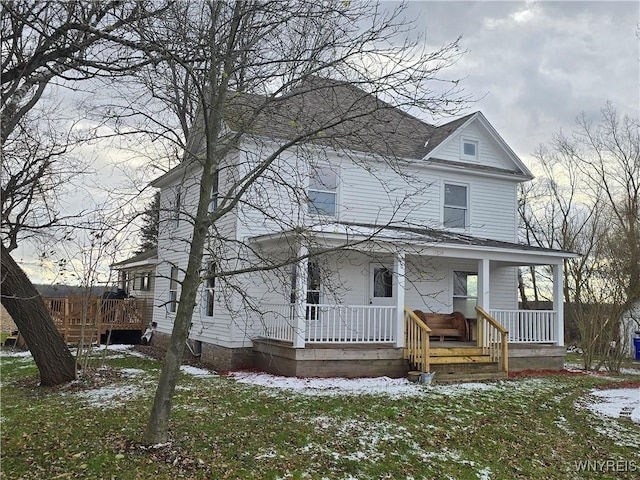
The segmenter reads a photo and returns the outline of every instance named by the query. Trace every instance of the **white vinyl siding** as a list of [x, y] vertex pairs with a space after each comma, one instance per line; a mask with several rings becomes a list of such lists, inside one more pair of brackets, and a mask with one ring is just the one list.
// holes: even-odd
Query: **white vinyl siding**
[[[446, 143], [440, 146], [437, 151], [436, 158], [449, 161], [462, 162], [504, 169], [513, 169], [514, 166], [509, 159], [505, 156], [500, 147], [491, 135], [487, 134], [483, 127], [474, 122], [462, 131], [456, 133], [449, 138]], [[465, 156], [463, 153], [464, 144], [464, 140], [472, 142], [477, 142], [477, 153], [476, 157]]]

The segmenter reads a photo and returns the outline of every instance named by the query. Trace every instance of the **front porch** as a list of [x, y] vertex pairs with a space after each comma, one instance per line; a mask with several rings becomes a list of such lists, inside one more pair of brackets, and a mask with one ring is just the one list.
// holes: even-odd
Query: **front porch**
[[541, 368], [548, 369], [562, 369], [564, 361], [564, 347], [558, 346], [553, 334], [557, 329], [557, 311], [496, 310], [494, 314], [508, 319], [511, 324], [518, 327], [515, 334], [509, 332], [489, 313], [478, 307], [472, 341], [448, 338], [443, 341], [430, 335], [430, 329], [406, 306], [401, 312], [402, 323], [397, 323], [398, 311], [396, 307], [313, 304], [305, 304], [304, 331], [297, 331], [294, 323], [296, 304], [264, 305], [264, 333], [253, 340], [254, 360], [255, 366], [273, 374], [306, 377], [369, 377], [376, 376], [405, 377], [409, 371], [436, 372], [436, 382], [480, 380], [506, 378], [509, 371]]

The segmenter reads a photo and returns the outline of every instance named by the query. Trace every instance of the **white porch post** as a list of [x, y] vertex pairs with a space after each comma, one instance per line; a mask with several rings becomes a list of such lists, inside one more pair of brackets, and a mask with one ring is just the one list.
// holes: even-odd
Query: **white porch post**
[[298, 250], [298, 254], [300, 258], [297, 263], [296, 272], [295, 297], [294, 315], [293, 322], [294, 331], [293, 348], [304, 348], [305, 344], [306, 328], [305, 329], [306, 319], [307, 281], [308, 273], [308, 250], [306, 246], [301, 244]]
[[556, 313], [557, 318], [556, 323], [556, 344], [559, 346], [564, 346], [564, 311], [563, 271], [563, 264], [553, 265], [553, 308]]
[[478, 262], [478, 286], [477, 284], [478, 294], [477, 305], [488, 311], [490, 307], [490, 261], [487, 259], [480, 259]]
[[399, 348], [404, 347], [404, 316], [405, 294], [405, 251], [399, 251], [396, 256], [394, 262], [394, 271], [396, 272], [397, 280], [396, 282], [397, 286], [396, 296], [397, 300], [396, 307], [396, 339], [395, 345]]

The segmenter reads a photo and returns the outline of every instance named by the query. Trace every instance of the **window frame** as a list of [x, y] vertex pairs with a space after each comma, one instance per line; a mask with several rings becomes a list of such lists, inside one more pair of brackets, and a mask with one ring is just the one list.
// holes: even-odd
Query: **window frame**
[[[470, 184], [456, 182], [444, 181], [442, 189], [442, 208], [441, 212], [442, 216], [442, 224], [443, 228], [461, 230], [465, 230], [469, 228], [470, 224]], [[446, 198], [447, 196], [446, 191], [448, 186], [461, 187], [465, 188], [465, 200], [466, 205], [462, 207], [458, 205], [448, 205]], [[445, 213], [446, 209], [463, 210], [464, 212], [464, 226], [450, 226], [445, 223], [446, 219]]]
[[[462, 268], [452, 270], [452, 307], [453, 311], [461, 311], [468, 318], [475, 318], [475, 314], [472, 316], [467, 316], [466, 308], [456, 308], [456, 300], [466, 300], [475, 299], [475, 306], [477, 306], [478, 297], [478, 293], [479, 272]], [[465, 274], [465, 288], [466, 292], [463, 294], [456, 294], [456, 285], [460, 283], [456, 281], [459, 274]], [[468, 276], [476, 276], [476, 290], [475, 295], [469, 295], [469, 283]], [[473, 311], [475, 312], [475, 307]]]
[[204, 313], [206, 317], [213, 317], [215, 312], [215, 272], [216, 270], [214, 261], [210, 260], [207, 264], [204, 277]]
[[178, 299], [178, 274], [179, 270], [177, 266], [171, 266], [169, 281], [169, 290], [168, 313], [176, 313], [177, 309]]
[[208, 208], [208, 212], [211, 213], [215, 211], [218, 207], [219, 191], [219, 171], [217, 168], [214, 173], [213, 181], [211, 191], [210, 199]]
[[175, 191], [174, 200], [174, 204], [172, 210], [171, 221], [173, 229], [178, 229], [180, 224], [180, 212], [182, 200], [182, 190], [179, 186]]
[[[310, 216], [338, 217], [338, 198], [340, 179], [338, 168], [326, 163], [313, 166], [311, 166], [307, 188], [307, 211]], [[335, 176], [335, 187], [332, 189], [312, 188], [312, 184], [315, 174], [323, 171], [325, 168]], [[323, 211], [316, 207], [311, 194], [313, 192], [326, 195], [333, 195], [333, 213]], [[318, 181], [317, 184], [322, 184], [322, 181]]]
[[[473, 161], [478, 161], [479, 157], [479, 141], [471, 139], [462, 137], [461, 141], [460, 150], [460, 155], [461, 159]], [[465, 152], [465, 144], [470, 144], [474, 146], [475, 155], [470, 155]]]
[[[322, 285], [321, 265], [315, 260], [309, 260], [307, 263], [307, 286], [305, 292], [305, 297], [306, 311], [305, 316], [306, 320], [319, 320], [320, 316], [320, 307], [310, 305], [318, 305], [322, 303]], [[291, 287], [290, 302], [292, 305], [296, 303], [297, 269], [298, 265], [294, 263], [291, 268]]]

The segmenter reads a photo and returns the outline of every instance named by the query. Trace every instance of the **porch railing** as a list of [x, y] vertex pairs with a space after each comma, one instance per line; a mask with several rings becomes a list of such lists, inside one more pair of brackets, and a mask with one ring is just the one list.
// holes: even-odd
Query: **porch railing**
[[146, 311], [146, 299], [101, 299], [93, 296], [88, 298], [84, 297], [65, 297], [59, 298], [43, 297], [44, 302], [51, 315], [52, 319], [58, 330], [67, 343], [91, 342], [99, 341], [100, 335], [105, 333], [109, 330], [144, 330]]
[[[304, 326], [305, 330], [304, 334], [305, 342], [314, 343], [378, 343], [395, 342], [396, 307], [392, 306], [309, 304], [305, 304], [306, 317]], [[293, 342], [296, 334], [295, 304], [268, 304], [262, 306], [262, 319], [263, 323], [262, 336], [272, 339]]]
[[418, 317], [415, 314], [412, 310], [405, 306], [404, 311], [404, 333], [405, 337], [404, 352], [404, 357], [409, 363], [422, 372], [429, 372], [430, 367], [429, 356], [429, 345], [431, 329]]
[[307, 313], [305, 341], [309, 342], [336, 343], [350, 342], [365, 343], [395, 342], [396, 307], [367, 305], [359, 306], [319, 304], [307, 304]]
[[494, 318], [490, 314], [480, 307], [475, 307], [477, 315], [477, 346], [482, 348], [485, 355], [488, 354], [492, 361], [500, 362], [502, 371], [508, 372], [508, 331]]
[[557, 339], [556, 337], [558, 316], [556, 311], [548, 310], [512, 310], [490, 309], [488, 313], [509, 331], [509, 342], [516, 343], [555, 343]]
[[261, 336], [274, 340], [293, 342], [295, 335], [295, 304], [261, 304], [262, 314], [262, 332]]

